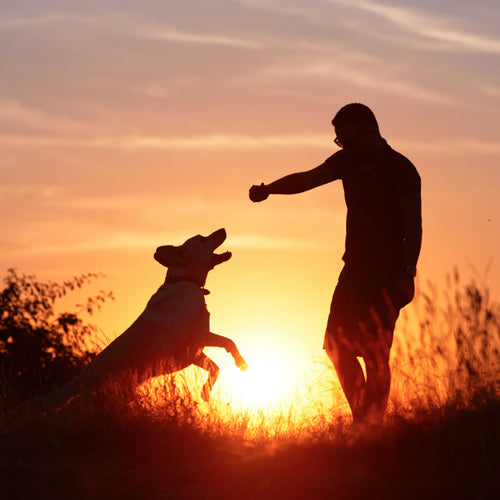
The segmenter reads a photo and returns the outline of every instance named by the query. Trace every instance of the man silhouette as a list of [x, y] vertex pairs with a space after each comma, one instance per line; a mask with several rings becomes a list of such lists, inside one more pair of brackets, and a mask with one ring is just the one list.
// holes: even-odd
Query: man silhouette
[[[345, 252], [343, 256], [344, 266], [333, 295], [323, 346], [332, 362], [351, 410], [355, 424], [381, 424], [387, 405], [391, 381], [389, 360], [395, 324], [401, 308], [412, 300], [414, 295], [414, 279], [422, 240], [421, 197], [421, 181], [417, 170], [407, 158], [392, 149], [381, 136], [375, 115], [367, 106], [353, 102], [341, 108], [332, 120], [336, 136], [334, 141], [341, 149], [311, 170], [290, 174], [271, 183], [251, 186], [249, 193], [250, 199], [255, 202], [263, 201], [271, 194], [294, 194], [304, 192], [335, 180], [342, 180], [347, 210]], [[363, 358], [366, 372], [365, 376], [358, 358]]]

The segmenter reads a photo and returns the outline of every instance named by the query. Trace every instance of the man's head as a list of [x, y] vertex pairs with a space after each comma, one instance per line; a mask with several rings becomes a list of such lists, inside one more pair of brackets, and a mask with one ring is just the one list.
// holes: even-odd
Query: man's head
[[380, 134], [378, 124], [374, 114], [366, 105], [359, 103], [350, 103], [341, 108], [336, 114], [332, 121], [337, 138], [336, 143], [341, 147], [350, 147], [358, 138], [367, 134]]

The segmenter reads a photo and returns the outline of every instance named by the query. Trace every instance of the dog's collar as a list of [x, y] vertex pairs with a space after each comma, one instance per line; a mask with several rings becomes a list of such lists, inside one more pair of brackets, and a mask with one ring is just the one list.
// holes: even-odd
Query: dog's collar
[[200, 286], [200, 284], [193, 280], [185, 277], [179, 276], [174, 276], [167, 276], [166, 281], [165, 279], [165, 284], [173, 284], [181, 282], [189, 282], [194, 284], [200, 288], [204, 295], [206, 295], [210, 294], [210, 291], [204, 288], [204, 286]]

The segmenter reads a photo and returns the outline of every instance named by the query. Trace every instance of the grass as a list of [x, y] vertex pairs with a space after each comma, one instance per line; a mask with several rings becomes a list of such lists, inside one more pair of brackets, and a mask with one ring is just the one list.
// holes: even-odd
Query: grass
[[117, 388], [100, 404], [85, 410], [76, 402], [58, 413], [45, 415], [2, 407], [0, 415], [0, 498], [98, 499], [103, 498], [194, 499], [264, 499], [448, 498], [486, 499], [499, 497], [500, 401], [499, 377], [500, 307], [491, 301], [487, 292], [474, 282], [463, 287], [457, 273], [449, 279], [445, 294], [430, 285], [401, 319], [393, 354], [394, 383], [385, 426], [362, 434], [352, 428], [348, 413], [318, 405], [315, 412], [302, 416], [300, 398], [272, 412], [234, 410], [220, 403], [199, 404], [189, 391], [182, 377], [171, 377], [145, 387], [135, 399], [127, 400]]
[[457, 410], [450, 408], [413, 420], [391, 415], [387, 426], [375, 435], [353, 436], [346, 421], [338, 421], [338, 427], [326, 427], [312, 436], [300, 434], [272, 439], [244, 439], [241, 430], [223, 427], [207, 428], [196, 411], [185, 421], [179, 418], [162, 418], [143, 409], [103, 410], [82, 416], [72, 409], [46, 418], [26, 416], [22, 421], [8, 422], [0, 434], [0, 445], [2, 450], [0, 494], [2, 498], [184, 498], [188, 499], [207, 498], [270, 498], [494, 498], [494, 491], [498, 492], [498, 459], [500, 403], [494, 400], [477, 410]]

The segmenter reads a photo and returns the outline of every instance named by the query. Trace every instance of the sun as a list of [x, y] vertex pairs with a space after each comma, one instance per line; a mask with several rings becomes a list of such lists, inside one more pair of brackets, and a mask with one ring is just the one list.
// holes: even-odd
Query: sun
[[283, 398], [283, 394], [289, 390], [285, 364], [279, 359], [269, 353], [260, 353], [257, 355], [251, 356], [249, 361], [249, 367], [246, 373], [236, 373], [228, 385], [230, 385], [233, 393], [233, 398], [238, 398], [248, 406], [255, 408], [265, 406]]
[[234, 369], [221, 371], [220, 384], [220, 397], [234, 408], [239, 409], [264, 409], [284, 403], [292, 398], [295, 390], [297, 379], [296, 367], [292, 360], [276, 351], [258, 349], [246, 351], [245, 358], [248, 363], [248, 368], [245, 373]]

